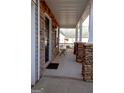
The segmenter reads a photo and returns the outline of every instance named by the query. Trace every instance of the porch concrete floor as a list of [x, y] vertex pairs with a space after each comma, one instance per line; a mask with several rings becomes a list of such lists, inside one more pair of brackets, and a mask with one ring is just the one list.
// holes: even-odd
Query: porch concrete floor
[[68, 49], [67, 48], [66, 53], [64, 56], [63, 54], [60, 56], [58, 55], [53, 62], [54, 63], [59, 63], [59, 66], [57, 70], [51, 69], [46, 69], [44, 73], [44, 76], [50, 76], [59, 77], [63, 77], [77, 79], [82, 79], [81, 71], [82, 69], [82, 65], [81, 64], [76, 62], [75, 59], [75, 55], [73, 55], [73, 49]]
[[69, 49], [66, 51], [66, 55], [57, 56], [56, 59], [52, 62], [55, 63], [59, 63], [59, 66], [57, 70], [47, 69], [45, 71], [43, 76], [39, 81], [32, 89], [34, 90], [38, 90], [42, 88], [43, 88], [45, 93], [93, 93], [93, 83], [91, 82], [84, 82], [82, 79], [81, 71], [82, 67], [81, 64], [75, 62], [75, 55], [73, 55], [73, 51], [72, 49]]
[[[42, 88], [44, 89], [44, 93], [93, 93], [93, 89], [92, 85], [93, 86], [91, 82], [85, 82], [81, 80], [66, 79], [64, 78], [57, 78], [53, 77], [55, 78], [51, 77], [43, 77], [36, 85], [36, 86], [31, 89], [34, 90], [40, 90]], [[36, 92], [39, 93], [43, 93], [41, 92]]]

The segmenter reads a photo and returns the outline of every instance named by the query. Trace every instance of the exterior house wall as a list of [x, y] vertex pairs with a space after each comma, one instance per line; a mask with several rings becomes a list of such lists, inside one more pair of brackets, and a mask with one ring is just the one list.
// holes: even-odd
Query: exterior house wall
[[59, 52], [59, 48], [58, 48], [56, 43], [57, 43], [56, 33], [57, 35], [56, 30], [57, 29], [53, 28], [52, 33], [52, 60], [54, 60], [54, 59], [58, 53]]
[[50, 52], [52, 52], [51, 54], [52, 58], [51, 56], [51, 61], [55, 58], [55, 54], [58, 54], [56, 53], [58, 49], [56, 48], [55, 43], [56, 42], [55, 39], [56, 41], [55, 32], [53, 30], [58, 27], [58, 24], [53, 14], [47, 5], [44, 0], [41, 0], [40, 3], [40, 63], [41, 65], [40, 66], [41, 76], [44, 70], [45, 62], [45, 14], [47, 14], [51, 19], [52, 28], [51, 37], [52, 38], [51, 43], [51, 47], [52, 51]]
[[[40, 72], [42, 73], [40, 75], [42, 75], [44, 69], [44, 63], [45, 63], [45, 38], [44, 35], [45, 35], [44, 30], [45, 30], [45, 22], [44, 21], [45, 20], [45, 17], [43, 11], [42, 11], [42, 5], [40, 4]], [[41, 3], [41, 2], [40, 2]]]

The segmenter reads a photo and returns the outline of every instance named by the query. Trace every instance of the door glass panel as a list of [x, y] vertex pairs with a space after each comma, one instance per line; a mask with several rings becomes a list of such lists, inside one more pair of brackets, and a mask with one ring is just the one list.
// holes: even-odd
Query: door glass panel
[[45, 62], [48, 62], [49, 60], [49, 20], [46, 16], [45, 21]]

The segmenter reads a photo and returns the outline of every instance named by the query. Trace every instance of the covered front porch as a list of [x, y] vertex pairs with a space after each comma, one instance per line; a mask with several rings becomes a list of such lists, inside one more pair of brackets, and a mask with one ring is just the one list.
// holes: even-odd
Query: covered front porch
[[[47, 93], [62, 93], [60, 92], [67, 93], [75, 93], [74, 91], [74, 87], [75, 87], [78, 93], [82, 93], [83, 92], [88, 93], [92, 93], [92, 81], [90, 82], [84, 82], [83, 80], [82, 73], [82, 62], [84, 61], [78, 62], [77, 61], [77, 56], [78, 54], [78, 58], [83, 58], [80, 53], [74, 55], [74, 51], [75, 47], [74, 43], [77, 42], [84, 43], [88, 44], [88, 43], [93, 45], [93, 1], [91, 0], [40, 0], [32, 0], [31, 5], [32, 16], [31, 14], [32, 22], [32, 47], [31, 72], [31, 80], [32, 90], [42, 90], [42, 89]], [[67, 39], [66, 35], [62, 34], [62, 33], [61, 29], [65, 29], [64, 32], [68, 29], [72, 29], [75, 31], [74, 34], [73, 39], [69, 37]], [[51, 63], [58, 63], [58, 68], [56, 69], [47, 69], [47, 66]], [[87, 24], [86, 35], [84, 35], [84, 24], [87, 18], [88, 18]], [[62, 52], [62, 47], [66, 51]], [[60, 42], [63, 41], [60, 39], [64, 38], [64, 42]], [[84, 41], [84, 38], [87, 38], [87, 41]], [[84, 49], [82, 50], [81, 48], [81, 51], [85, 51]], [[58, 86], [58, 89], [56, 89], [56, 86]], [[67, 42], [70, 40], [71, 43]], [[75, 81], [75, 85], [73, 84]], [[80, 52], [79, 50], [76, 51]], [[83, 44], [82, 47], [84, 46]]]

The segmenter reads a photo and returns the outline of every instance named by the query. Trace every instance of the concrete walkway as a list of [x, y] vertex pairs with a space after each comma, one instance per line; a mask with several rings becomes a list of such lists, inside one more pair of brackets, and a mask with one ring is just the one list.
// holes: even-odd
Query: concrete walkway
[[[69, 49], [66, 51], [66, 55], [57, 56], [55, 60], [54, 59], [53, 63], [59, 63], [59, 66], [57, 70], [47, 69], [45, 71], [43, 76], [40, 80], [32, 89], [33, 90], [41, 90], [41, 87], [44, 92], [45, 93], [93, 93], [93, 83], [91, 82], [84, 82], [82, 79], [81, 71], [82, 67], [81, 64], [75, 62], [75, 55], [73, 55], [73, 50]], [[43, 93], [41, 92], [36, 92], [39, 93]]]

